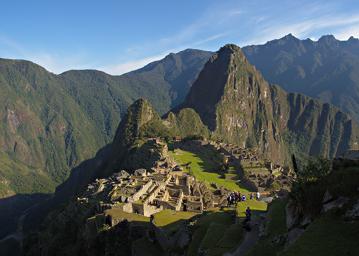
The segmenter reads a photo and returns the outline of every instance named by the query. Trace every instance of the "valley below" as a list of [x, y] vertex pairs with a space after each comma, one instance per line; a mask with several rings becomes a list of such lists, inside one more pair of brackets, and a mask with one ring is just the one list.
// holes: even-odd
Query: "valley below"
[[[335, 43], [332, 38], [326, 37], [315, 42], [301, 41], [290, 35], [261, 46], [249, 46], [242, 49], [233, 43], [225, 45], [215, 52], [188, 49], [120, 76], [112, 76], [96, 70], [68, 71], [57, 76], [30, 62], [0, 59], [0, 101], [6, 104], [0, 112], [3, 121], [0, 126], [0, 255], [29, 256], [76, 255], [93, 256], [132, 255], [136, 256], [159, 255], [184, 256], [207, 255], [244, 256], [359, 255], [359, 128], [353, 108], [340, 108], [347, 95], [342, 95], [336, 100], [323, 100], [332, 88], [327, 86], [322, 93], [302, 93], [297, 82], [290, 88], [288, 75], [297, 61], [301, 63], [300, 54], [287, 50], [300, 46], [300, 53], [324, 54], [317, 62], [329, 67], [327, 56], [336, 46], [345, 52], [352, 51], [356, 54], [354, 41]], [[271, 63], [281, 67], [282, 75], [268, 67], [259, 56], [265, 56], [268, 47], [279, 56], [279, 63]], [[290, 51], [294, 63], [283, 64], [280, 51]], [[304, 74], [301, 81], [317, 83], [313, 78], [304, 79]], [[279, 85], [269, 83], [267, 80], [283, 83]], [[319, 72], [314, 64], [313, 73]], [[357, 64], [354, 60], [347, 65]]]

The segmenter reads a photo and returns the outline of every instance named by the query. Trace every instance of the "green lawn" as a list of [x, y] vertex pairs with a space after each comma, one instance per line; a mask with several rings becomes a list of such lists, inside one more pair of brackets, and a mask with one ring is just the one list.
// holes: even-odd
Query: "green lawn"
[[125, 212], [120, 209], [113, 208], [111, 209], [105, 211], [106, 216], [107, 214], [112, 216], [112, 218], [119, 219], [127, 219], [129, 222], [134, 221], [145, 222], [149, 222], [149, 218], [142, 215], [137, 214], [133, 213], [129, 213]]
[[[181, 164], [185, 164], [191, 162], [191, 167], [192, 173], [197, 179], [206, 183], [209, 185], [212, 183], [216, 183], [217, 185], [222, 186], [232, 191], [239, 191], [243, 194], [249, 195], [249, 191], [234, 180], [232, 176], [236, 175], [236, 170], [232, 167], [230, 167], [228, 173], [226, 175], [227, 178], [221, 178], [219, 174], [213, 171], [215, 167], [215, 163], [213, 163], [213, 155], [206, 157], [205, 154], [201, 154], [201, 157], [197, 154], [187, 151], [177, 149], [174, 151], [170, 151], [171, 155], [177, 163]], [[254, 211], [267, 211], [267, 205], [265, 202], [254, 200], [248, 200], [238, 204], [237, 213], [239, 217], [245, 217], [244, 211], [248, 206]]]
[[190, 166], [191, 166], [192, 173], [191, 174], [196, 177], [199, 181], [203, 181], [209, 185], [212, 183], [216, 183], [218, 186], [222, 186], [232, 191], [239, 191], [242, 193], [248, 193], [249, 191], [244, 187], [237, 183], [234, 177], [233, 168], [231, 171], [227, 179], [221, 178], [219, 172], [218, 173], [219, 168], [216, 164], [213, 159], [216, 158], [212, 155], [207, 156], [204, 154], [202, 154], [201, 157], [197, 154], [188, 151], [184, 151], [179, 149], [175, 149], [175, 151], [170, 151], [170, 154], [173, 158], [178, 164], [185, 164], [191, 162]]
[[199, 213], [191, 212], [184, 212], [180, 211], [180, 212], [175, 211], [166, 209], [154, 215], [154, 221], [155, 225], [159, 227], [163, 227], [167, 228], [171, 230], [176, 229], [180, 223], [193, 217]]
[[262, 201], [252, 200], [247, 200], [244, 202], [239, 202], [237, 205], [237, 209], [236, 209], [238, 218], [239, 217], [245, 217], [245, 211], [247, 207], [250, 207], [251, 210], [255, 212], [256, 211], [266, 211], [267, 209], [267, 203], [266, 203]]

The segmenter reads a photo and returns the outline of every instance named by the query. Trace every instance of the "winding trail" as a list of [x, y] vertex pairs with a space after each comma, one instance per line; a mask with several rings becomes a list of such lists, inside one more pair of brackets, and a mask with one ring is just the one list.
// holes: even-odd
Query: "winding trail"
[[[5, 241], [9, 239], [14, 239], [20, 243], [21, 248], [22, 248], [23, 236], [24, 238], [23, 229], [24, 221], [26, 217], [29, 213], [31, 209], [35, 208], [37, 206], [41, 203], [43, 203], [43, 201], [40, 202], [35, 204], [26, 209], [18, 219], [17, 224], [17, 228], [15, 232], [10, 234], [5, 237], [1, 239], [0, 238], [0, 243]], [[44, 200], [47, 201], [48, 199]]]
[[260, 214], [258, 214], [253, 216], [253, 218], [251, 222], [251, 231], [246, 231], [244, 239], [235, 251], [231, 253], [227, 253], [223, 256], [242, 256], [249, 252], [258, 241], [260, 236], [260, 227], [265, 221], [264, 215]]

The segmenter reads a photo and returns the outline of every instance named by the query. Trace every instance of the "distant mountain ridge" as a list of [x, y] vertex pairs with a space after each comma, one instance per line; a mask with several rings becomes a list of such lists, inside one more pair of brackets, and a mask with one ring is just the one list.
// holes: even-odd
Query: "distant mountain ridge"
[[349, 114], [358, 121], [359, 119], [359, 40], [351, 36], [347, 41], [337, 40], [334, 36], [330, 35], [323, 36], [316, 41], [309, 40], [311, 39], [301, 40], [290, 34], [282, 38], [270, 41], [265, 44], [248, 46], [244, 47], [243, 51], [251, 64], [255, 65], [257, 69], [261, 71], [266, 80], [271, 83], [278, 84], [287, 91], [292, 92], [298, 92], [313, 97], [318, 98], [325, 102], [333, 104], [345, 112]]
[[[206, 61], [212, 56], [212, 52], [190, 49], [174, 54], [170, 54], [163, 59], [149, 64], [138, 70], [119, 76], [112, 76], [100, 71], [92, 70], [74, 70], [55, 75], [32, 62], [0, 59], [0, 100], [4, 103], [4, 107], [0, 112], [0, 116], [3, 121], [0, 126], [0, 196], [16, 193], [49, 192], [68, 176], [69, 170], [85, 159], [93, 156], [96, 150], [112, 140], [118, 123], [130, 104], [140, 97], [145, 97], [152, 103], [160, 115], [182, 103]], [[243, 51], [249, 62], [257, 68], [268, 82], [277, 84], [290, 92], [299, 92], [335, 105], [358, 120], [359, 106], [359, 40], [352, 37], [346, 41], [340, 41], [331, 36], [324, 36], [317, 41], [296, 39], [293, 35], [288, 35], [280, 39], [274, 40], [262, 45], [244, 47]]]

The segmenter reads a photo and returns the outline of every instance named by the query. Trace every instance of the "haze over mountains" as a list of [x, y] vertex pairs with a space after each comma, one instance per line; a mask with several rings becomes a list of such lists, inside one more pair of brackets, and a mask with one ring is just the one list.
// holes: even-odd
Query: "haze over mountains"
[[[120, 76], [112, 76], [99, 71], [91, 70], [69, 71], [59, 75], [54, 75], [37, 65], [27, 61], [1, 60], [0, 69], [0, 79], [1, 100], [5, 103], [0, 113], [2, 120], [0, 132], [1, 184], [0, 189], [2, 196], [18, 193], [50, 192], [69, 175], [69, 170], [84, 160], [93, 156], [97, 150], [111, 141], [115, 133], [118, 123], [130, 104], [140, 97], [147, 98], [161, 115], [183, 102], [191, 86], [205, 63], [213, 53], [205, 51], [189, 49], [175, 54], [171, 54], [161, 60], [149, 64], [143, 68]], [[332, 103], [358, 120], [359, 106], [359, 87], [358, 68], [359, 40], [352, 38], [347, 41], [339, 41], [331, 36], [324, 36], [316, 42], [309, 40], [300, 40], [291, 35], [271, 41], [264, 45], [243, 47], [243, 51], [250, 63], [262, 72], [264, 79], [276, 84], [291, 92], [299, 92]], [[292, 103], [307, 102], [306, 97], [293, 96]], [[335, 155], [336, 149], [324, 149], [330, 156]], [[309, 152], [324, 153], [314, 145]], [[312, 114], [313, 109], [303, 108], [305, 114]], [[206, 124], [213, 129], [213, 120]], [[321, 109], [318, 113], [326, 112], [328, 107]], [[336, 117], [329, 118], [335, 123]], [[194, 104], [202, 104], [196, 99]]]
[[331, 35], [323, 36], [317, 41], [313, 41], [309, 39], [301, 40], [290, 34], [280, 39], [271, 41], [263, 45], [249, 46], [243, 48], [247, 58], [263, 75], [270, 83], [278, 84], [286, 90], [290, 92], [299, 92], [312, 97], [320, 98], [322, 101], [334, 104], [357, 120], [359, 119], [359, 40], [353, 37], [345, 41], [340, 41], [336, 39]]
[[[5, 201], [12, 207], [1, 209], [2, 236], [15, 231], [18, 219], [27, 207], [25, 226], [37, 225], [50, 210], [77, 194], [90, 182], [99, 177], [105, 177], [122, 168], [130, 170], [151, 166], [155, 151], [143, 138], [161, 137], [166, 138], [196, 136], [233, 143], [242, 147], [256, 148], [262, 157], [284, 165], [290, 165], [290, 157], [293, 152], [299, 159], [308, 155], [319, 155], [332, 158], [358, 146], [359, 128], [355, 119], [359, 110], [359, 80], [356, 75], [358, 68], [359, 41], [353, 38], [343, 42], [326, 35], [317, 41], [301, 40], [289, 35], [261, 46], [248, 46], [243, 48], [230, 44], [223, 47], [216, 53], [190, 49], [175, 54], [171, 54], [138, 70], [119, 76], [113, 76], [97, 70], [75, 70], [56, 75], [33, 63], [26, 61], [0, 59], [0, 101], [4, 103], [0, 111], [0, 197], [7, 197], [16, 194], [51, 193], [58, 186], [54, 196], [38, 206], [31, 207], [19, 201]], [[34, 204], [46, 198], [39, 197], [34, 200]]]
[[[131, 173], [140, 168], [150, 169], [158, 159], [162, 159], [163, 145], [153, 142], [153, 138], [160, 138], [164, 141], [169, 141], [174, 137], [186, 138], [195, 136], [222, 141], [247, 148], [258, 148], [261, 156], [276, 163], [289, 164], [290, 155], [294, 152], [297, 156], [304, 155], [320, 155], [330, 158], [347, 151], [359, 140], [359, 127], [349, 116], [330, 104], [299, 94], [286, 92], [279, 87], [269, 85], [255, 67], [251, 65], [240, 48], [235, 45], [226, 45], [213, 55], [205, 65], [190, 90], [184, 102], [162, 118], [146, 99], [139, 99], [132, 104], [118, 126], [113, 142], [100, 150], [94, 158], [84, 162], [72, 172], [68, 180], [58, 187], [54, 196], [39, 207], [32, 209], [25, 219], [25, 229], [29, 227], [55, 206], [61, 205], [78, 196], [90, 182], [98, 178], [103, 178], [124, 169]], [[60, 212], [53, 212], [38, 236], [28, 248], [32, 255], [42, 254], [49, 255], [56, 253], [62, 255], [68, 252], [83, 252], [87, 255], [91, 255], [91, 246], [98, 244], [97, 240], [89, 238], [86, 227], [89, 209], [69, 203], [69, 208], [60, 208]], [[71, 239], [64, 239], [69, 236], [66, 226], [75, 230], [70, 234]], [[114, 245], [111, 241], [105, 245]], [[87, 249], [82, 248], [85, 243]]]

